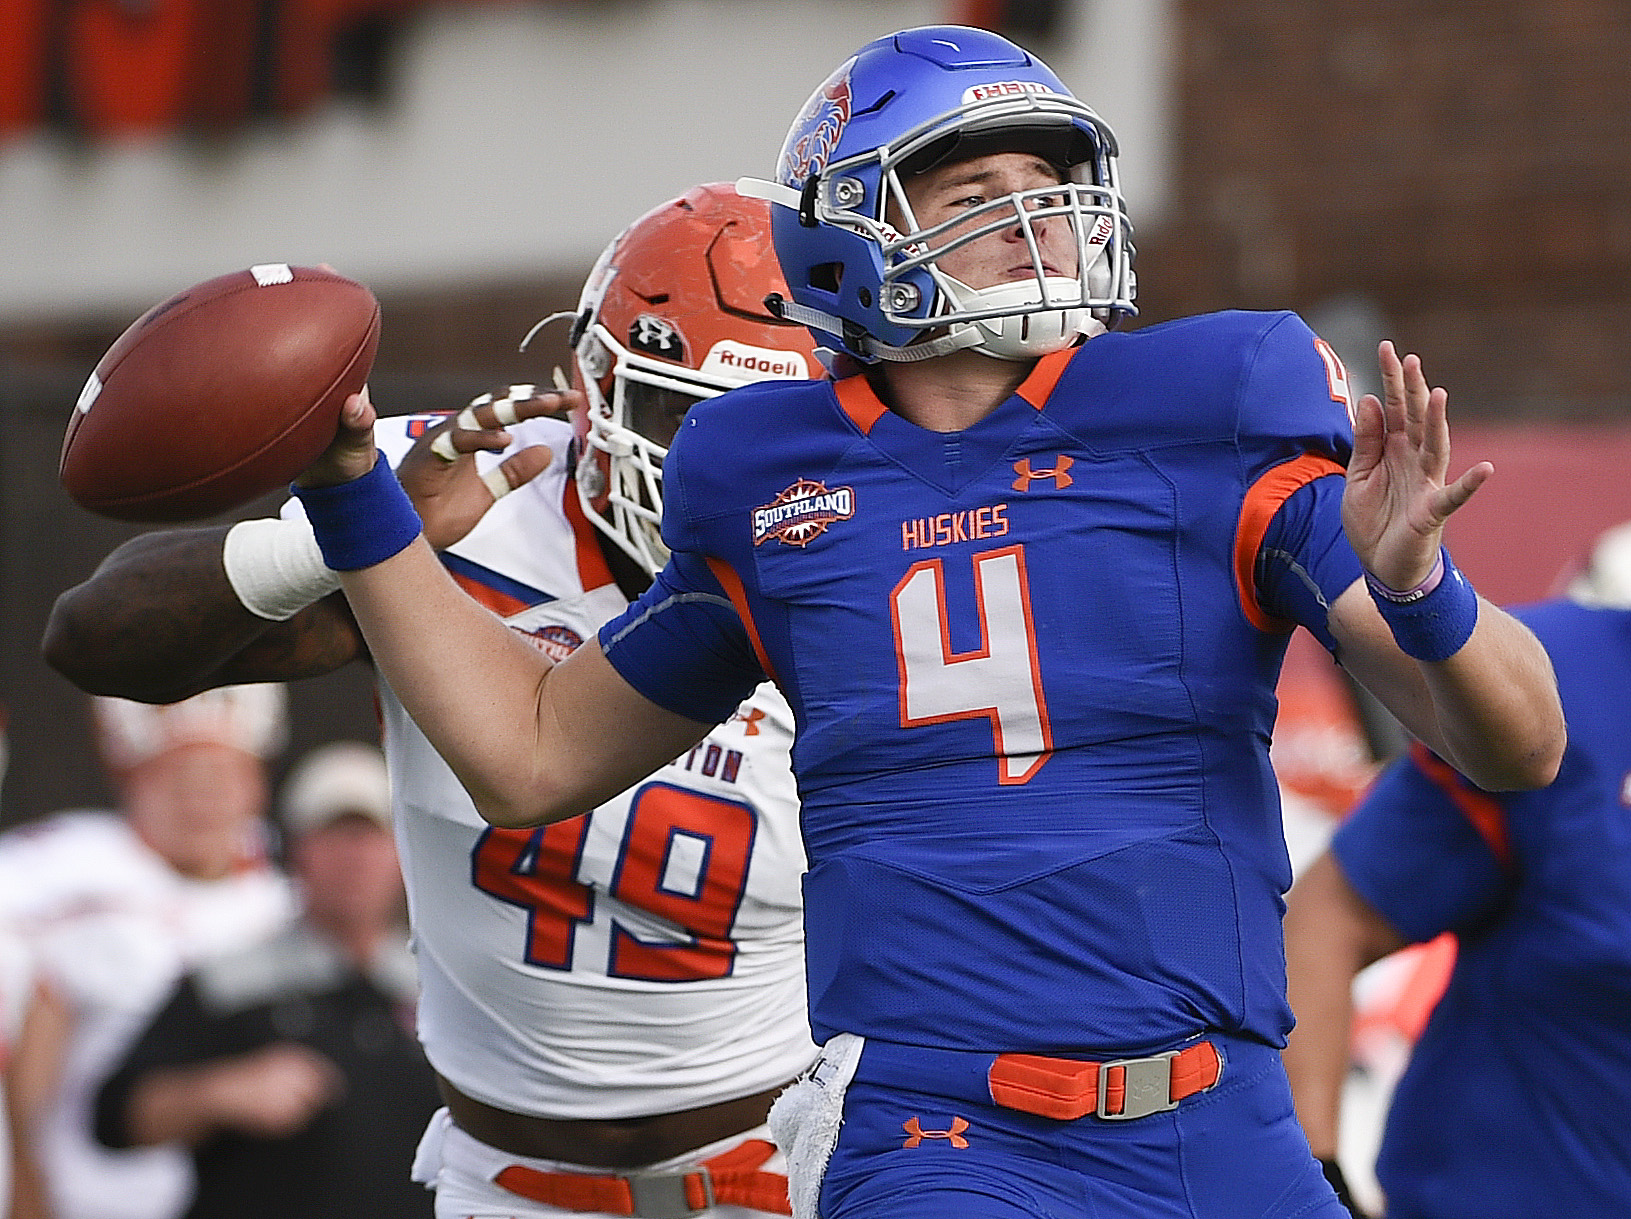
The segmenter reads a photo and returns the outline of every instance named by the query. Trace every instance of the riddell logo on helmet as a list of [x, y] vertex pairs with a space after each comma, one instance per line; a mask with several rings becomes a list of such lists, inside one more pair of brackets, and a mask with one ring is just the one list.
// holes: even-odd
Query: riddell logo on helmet
[[806, 379], [809, 375], [807, 362], [801, 353], [755, 347], [726, 339], [713, 345], [698, 371], [733, 381], [749, 382], [764, 379]]
[[1051, 94], [1055, 91], [1044, 83], [1029, 81], [1012, 81], [1006, 82], [974, 86], [966, 90], [962, 97], [962, 104], [992, 100], [999, 98], [1032, 94]]

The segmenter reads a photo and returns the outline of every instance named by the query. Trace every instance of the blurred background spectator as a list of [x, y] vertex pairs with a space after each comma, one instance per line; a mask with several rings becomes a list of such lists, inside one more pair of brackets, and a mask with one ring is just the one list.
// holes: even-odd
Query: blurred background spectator
[[[385, 309], [373, 397], [390, 412], [439, 407], [511, 381], [542, 381], [564, 354], [559, 333], [544, 332], [524, 355], [515, 343], [537, 317], [571, 305], [612, 215], [635, 215], [695, 182], [767, 171], [809, 70], [894, 27], [949, 20], [994, 25], [1043, 54], [1134, 150], [1121, 162], [1139, 244], [1141, 325], [1221, 306], [1299, 309], [1363, 377], [1384, 334], [1422, 352], [1451, 394], [1458, 470], [1475, 456], [1494, 460], [1498, 474], [1449, 528], [1456, 561], [1499, 603], [1544, 596], [1550, 573], [1631, 508], [1620, 472], [1631, 453], [1631, 109], [1623, 104], [1623, 66], [1631, 56], [1631, 9], [1615, 0], [1537, 6], [1513, 0], [1407, 0], [1361, 5], [1298, 0], [804, 0], [745, 8], [728, 0], [322, 0], [150, 0], [137, 4], [15, 0], [0, 27], [0, 624], [0, 683], [13, 707], [12, 744], [30, 764], [12, 769], [3, 816], [14, 821], [99, 797], [72, 691], [35, 654], [50, 601], [135, 530], [75, 509], [56, 485], [55, 462], [68, 409], [103, 348], [145, 307], [192, 281], [260, 261], [329, 262], [373, 285]], [[295, 753], [329, 739], [370, 736], [368, 674], [351, 668], [295, 687]]]
[[69, 810], [0, 836], [0, 924], [12, 927], [28, 947], [34, 983], [8, 1060], [7, 1081], [13, 1152], [26, 1180], [43, 1180], [47, 1199], [17, 1197], [16, 1219], [169, 1219], [186, 1203], [190, 1172], [185, 1156], [167, 1147], [115, 1153], [95, 1143], [90, 1108], [96, 1087], [188, 965], [260, 938], [289, 919], [294, 905], [287, 884], [267, 861], [265, 815], [268, 799], [265, 763], [281, 747], [286, 728], [284, 692], [280, 685], [224, 687], [174, 705], [157, 707], [111, 699], [91, 699], [99, 753], [119, 792], [118, 811]]
[[385, 763], [377, 747], [342, 741], [316, 750], [300, 760], [283, 791], [282, 812], [290, 870], [300, 895], [300, 919], [267, 938], [199, 965], [183, 978], [101, 1092], [97, 1106], [97, 1135], [111, 1147], [176, 1143], [190, 1147], [198, 1184], [187, 1219], [337, 1219], [358, 1216], [393, 1219], [432, 1214], [431, 1194], [409, 1180], [409, 1165], [426, 1121], [440, 1104], [431, 1072], [413, 1036], [414, 969], [408, 952], [403, 889], [392, 835]]

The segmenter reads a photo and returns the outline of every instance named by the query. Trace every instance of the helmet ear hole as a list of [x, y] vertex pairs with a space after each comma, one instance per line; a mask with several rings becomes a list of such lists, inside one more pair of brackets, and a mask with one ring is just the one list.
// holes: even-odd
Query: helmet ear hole
[[810, 269], [807, 277], [809, 286], [817, 290], [837, 294], [841, 286], [843, 275], [843, 264], [839, 262], [830, 262], [813, 265]]

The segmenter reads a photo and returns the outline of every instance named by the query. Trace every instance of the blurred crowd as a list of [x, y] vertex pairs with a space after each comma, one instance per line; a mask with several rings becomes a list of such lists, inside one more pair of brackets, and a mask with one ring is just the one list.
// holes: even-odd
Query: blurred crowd
[[286, 691], [277, 683], [222, 687], [168, 706], [92, 697], [88, 706], [117, 807], [63, 811], [0, 834], [0, 1062], [5, 1088], [0, 1213], [14, 1219], [164, 1219], [251, 1214], [429, 1216], [430, 1197], [406, 1177], [414, 1145], [437, 1104], [432, 1077], [413, 1034], [415, 986], [383, 755], [372, 743], [332, 742], [297, 758], [276, 794], [269, 777], [287, 738]]

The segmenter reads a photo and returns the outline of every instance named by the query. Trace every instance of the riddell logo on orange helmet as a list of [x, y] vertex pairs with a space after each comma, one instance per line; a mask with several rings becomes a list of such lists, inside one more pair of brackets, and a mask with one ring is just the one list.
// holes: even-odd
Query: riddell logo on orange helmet
[[727, 339], [714, 343], [698, 371], [705, 376], [711, 374], [730, 381], [751, 381], [763, 379], [807, 379], [810, 368], [801, 353], [758, 347]]

